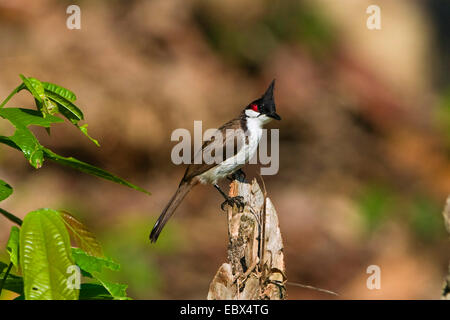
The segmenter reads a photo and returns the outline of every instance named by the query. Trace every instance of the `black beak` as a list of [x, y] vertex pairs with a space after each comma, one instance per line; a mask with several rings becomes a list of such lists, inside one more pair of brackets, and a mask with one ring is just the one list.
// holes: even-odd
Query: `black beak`
[[268, 114], [267, 115], [267, 116], [277, 120], [281, 120], [281, 118], [275, 111], [274, 113]]

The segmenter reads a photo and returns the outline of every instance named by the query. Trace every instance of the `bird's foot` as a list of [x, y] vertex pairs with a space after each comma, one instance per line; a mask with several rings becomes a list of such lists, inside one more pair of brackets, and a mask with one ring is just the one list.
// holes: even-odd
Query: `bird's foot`
[[225, 206], [228, 205], [232, 208], [235, 204], [240, 212], [242, 212], [245, 206], [245, 202], [243, 197], [241, 196], [237, 196], [235, 197], [231, 197], [226, 199], [221, 205], [221, 209], [224, 210], [225, 210]]

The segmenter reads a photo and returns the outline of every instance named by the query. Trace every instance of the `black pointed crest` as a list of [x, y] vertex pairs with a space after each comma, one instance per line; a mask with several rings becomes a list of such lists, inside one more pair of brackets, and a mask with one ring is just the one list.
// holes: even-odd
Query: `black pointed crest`
[[261, 98], [259, 99], [260, 101], [260, 107], [264, 113], [278, 120], [280, 120], [281, 119], [277, 113], [276, 115], [276, 107], [273, 94], [274, 87], [275, 83], [275, 78], [270, 84], [268, 88]]
[[273, 91], [275, 83], [275, 78], [270, 84], [268, 88], [264, 94], [261, 98], [264, 105], [273, 105], [274, 108], [275, 106], [275, 104], [273, 95]]

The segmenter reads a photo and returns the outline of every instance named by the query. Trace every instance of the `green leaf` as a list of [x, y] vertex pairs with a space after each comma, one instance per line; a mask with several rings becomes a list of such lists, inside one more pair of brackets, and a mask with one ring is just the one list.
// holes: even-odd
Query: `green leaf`
[[79, 248], [93, 256], [99, 257], [103, 257], [102, 248], [100, 244], [97, 240], [94, 234], [87, 229], [84, 225], [69, 213], [64, 211], [58, 211], [63, 220], [70, 234]]
[[[23, 278], [19, 276], [9, 273], [2, 288], [19, 294], [23, 294]], [[0, 262], [0, 282], [4, 279], [8, 265], [2, 262]]]
[[49, 159], [60, 164], [66, 165], [89, 174], [124, 185], [131, 188], [145, 193], [150, 194], [149, 192], [135, 185], [104, 170], [91, 165], [76, 159], [72, 157], [63, 157], [55, 153], [48, 149], [43, 147], [44, 156]]
[[20, 126], [27, 127], [31, 125], [34, 125], [46, 127], [50, 127], [54, 123], [59, 123], [64, 121], [60, 118], [52, 115], [48, 115], [44, 118], [40, 112], [35, 110], [20, 108], [4, 108], [0, 110], [0, 116], [5, 119], [10, 121], [15, 127]]
[[75, 261], [78, 266], [84, 271], [89, 273], [94, 278], [100, 282], [112, 296], [116, 299], [127, 299], [126, 293], [127, 285], [115, 283], [111, 282], [107, 280], [103, 273], [103, 268], [107, 268], [116, 271], [120, 269], [120, 265], [114, 262], [109, 258], [99, 257], [95, 257], [88, 254], [82, 250], [78, 248], [72, 248], [72, 254]]
[[58, 113], [59, 111], [58, 105], [53, 101], [46, 97], [44, 100], [44, 117], [46, 117], [46, 114], [54, 115]]
[[87, 131], [88, 124], [85, 124], [81, 126], [76, 125], [84, 135], [88, 137], [91, 141], [99, 147], [100, 147], [100, 145], [98, 141], [90, 136]]
[[0, 201], [2, 201], [7, 198], [12, 194], [13, 190], [11, 186], [4, 181], [2, 180], [0, 180]]
[[[42, 147], [44, 153], [44, 157], [53, 161], [57, 163], [69, 166], [73, 168], [95, 176], [118, 183], [150, 195], [150, 193], [144, 189], [132, 184], [129, 182], [110, 173], [106, 171], [96, 167], [83, 162], [71, 157], [63, 157], [57, 154], [46, 148]], [[0, 136], [0, 142], [16, 149], [20, 150], [20, 148], [10, 137]]]
[[[39, 101], [39, 100], [35, 98], [34, 100], [38, 111], [39, 111], [43, 118], [45, 118], [47, 114], [45, 111], [46, 107], [44, 105], [43, 101]], [[49, 100], [48, 97], [47, 100]]]
[[63, 120], [57, 117], [50, 115], [48, 115], [44, 118], [40, 112], [34, 110], [18, 108], [4, 108], [0, 110], [0, 116], [10, 121], [16, 128], [14, 135], [8, 138], [20, 148], [24, 155], [35, 168], [39, 168], [42, 166], [44, 159], [42, 147], [34, 135], [27, 127], [31, 125], [36, 125], [45, 127], [49, 127], [53, 123], [63, 122]]
[[30, 130], [25, 127], [15, 127], [17, 128], [13, 136], [10, 137], [11, 141], [12, 141], [20, 148], [24, 155], [31, 165], [37, 169], [41, 167], [43, 163], [44, 159], [42, 147], [36, 138]]
[[40, 81], [34, 78], [28, 78], [20, 74], [20, 78], [21, 78], [26, 88], [39, 102], [43, 102], [45, 95], [44, 87]]
[[[59, 109], [57, 105], [50, 110], [46, 113], [53, 114], [56, 112], [59, 112], [73, 124], [89, 139], [96, 145], [100, 148], [100, 146], [97, 140], [91, 137], [88, 133], [87, 129], [88, 125], [86, 124], [85, 124], [81, 126], [78, 125], [79, 121], [82, 119], [83, 115], [80, 110], [73, 105], [72, 106], [76, 108], [75, 111], [77, 110], [80, 112], [72, 112], [70, 109], [66, 108], [60, 108]], [[62, 101], [65, 99], [63, 97], [59, 97], [60, 101]], [[49, 100], [49, 101], [53, 103], [53, 100]], [[67, 103], [71, 103], [68, 100]], [[50, 107], [46, 107], [47, 110]]]
[[83, 115], [82, 111], [69, 100], [68, 100], [63, 97], [48, 90], [45, 90], [45, 95], [62, 107], [63, 108], [59, 108], [59, 111], [67, 118], [74, 123], [78, 121], [83, 119]]
[[99, 272], [101, 273], [104, 267], [110, 269], [114, 271], [118, 271], [120, 269], [120, 265], [115, 262], [109, 258], [105, 257], [99, 257], [93, 256], [87, 253], [79, 248], [72, 248], [72, 255], [75, 262], [80, 268], [89, 273]]
[[71, 91], [65, 88], [55, 84], [47, 82], [42, 82], [44, 89], [60, 96], [72, 102], [76, 101], [76, 95]]
[[[50, 98], [44, 99], [44, 105], [46, 112], [53, 115], [59, 112], [70, 121], [87, 137], [95, 144], [99, 147], [98, 141], [90, 136], [87, 131], [87, 124], [79, 127], [78, 123], [83, 117], [82, 111], [73, 104], [76, 99], [75, 94], [71, 91], [67, 89], [52, 83], [42, 82], [44, 87], [46, 96]], [[57, 102], [63, 108], [58, 108]]]
[[103, 285], [92, 283], [84, 283], [86, 284], [81, 284], [80, 288], [80, 292], [79, 299], [82, 300], [110, 300], [114, 299], [114, 298]]
[[6, 248], [9, 254], [11, 263], [18, 269], [19, 265], [19, 247], [20, 231], [18, 227], [14, 226], [11, 229], [9, 239]]
[[94, 277], [99, 281], [112, 296], [116, 299], [122, 300], [129, 299], [127, 296], [126, 290], [128, 286], [124, 284], [115, 283], [105, 280], [105, 277], [101, 274], [97, 273], [93, 273]]
[[69, 235], [60, 217], [58, 212], [50, 209], [41, 209], [30, 213], [25, 217], [20, 232], [20, 264], [22, 271], [24, 282], [24, 293], [27, 300], [45, 299], [72, 300], [78, 299], [78, 290], [68, 287], [69, 279], [68, 268], [74, 265], [71, 251]]

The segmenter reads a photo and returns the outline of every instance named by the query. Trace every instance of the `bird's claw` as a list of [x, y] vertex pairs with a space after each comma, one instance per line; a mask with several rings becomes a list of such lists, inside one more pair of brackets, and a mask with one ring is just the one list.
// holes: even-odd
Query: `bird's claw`
[[235, 197], [229, 198], [224, 201], [221, 205], [221, 209], [224, 210], [226, 205], [230, 205], [230, 207], [234, 207], [232, 206], [236, 205], [240, 213], [241, 212], [242, 212], [245, 206], [244, 198], [241, 196], [237, 196]]

